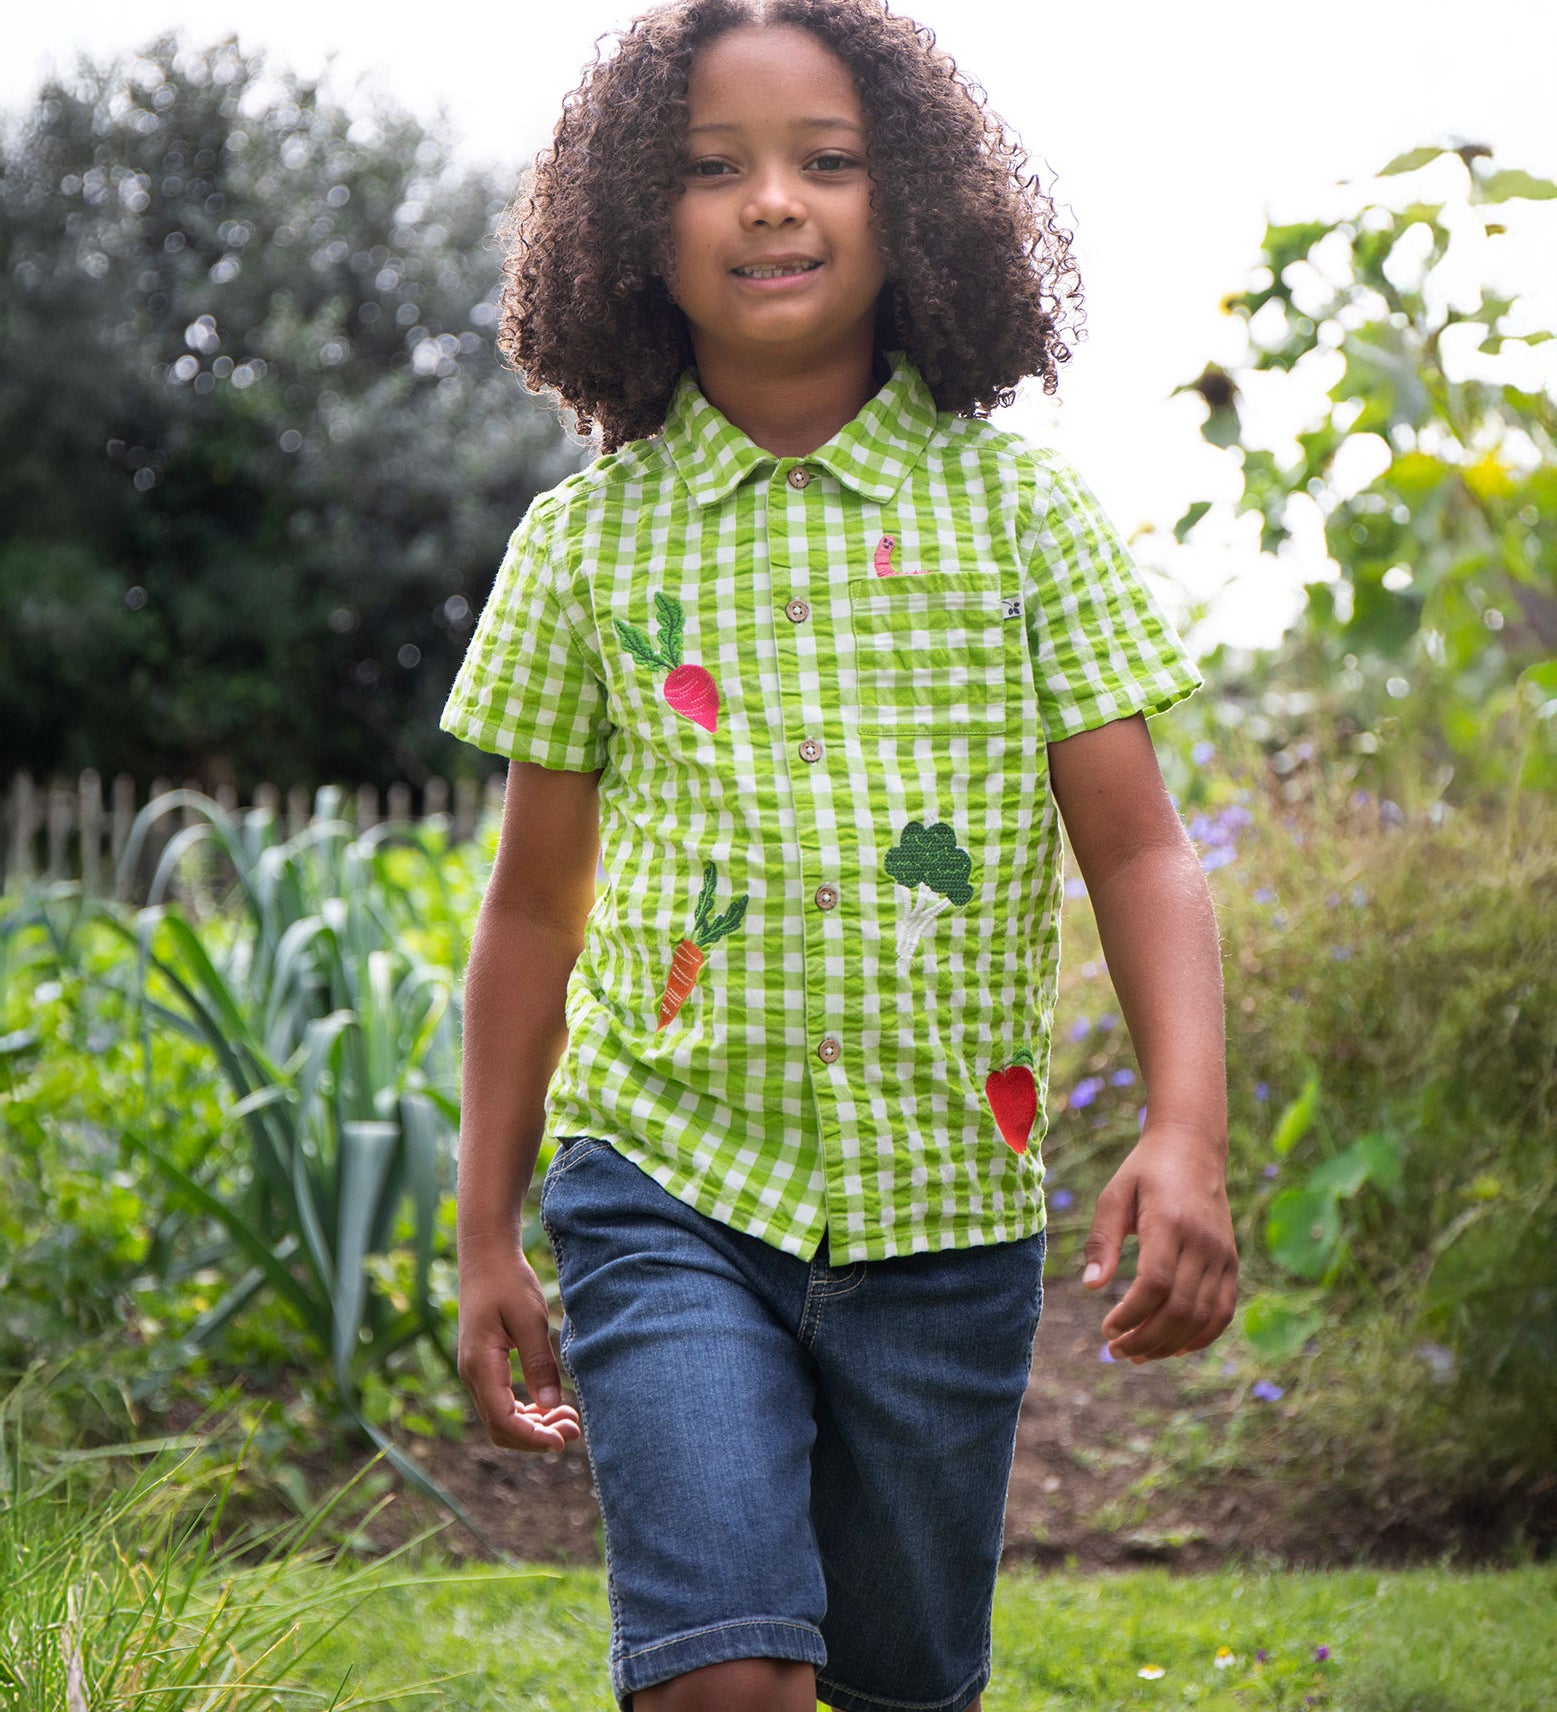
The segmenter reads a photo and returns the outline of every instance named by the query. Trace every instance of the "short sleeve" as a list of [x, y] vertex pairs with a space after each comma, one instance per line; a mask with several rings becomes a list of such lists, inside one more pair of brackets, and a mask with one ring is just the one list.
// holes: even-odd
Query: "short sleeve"
[[581, 649], [557, 585], [548, 526], [534, 506], [513, 535], [441, 717], [440, 728], [486, 751], [558, 770], [589, 772], [604, 767], [609, 730], [604, 687]]
[[1191, 656], [1148, 589], [1133, 558], [1086, 483], [1069, 465], [1055, 459], [1049, 466], [1053, 477], [1046, 496], [1040, 493], [1028, 566], [1035, 581], [1038, 611], [1034, 638], [1037, 690], [1046, 736], [1054, 741], [1131, 715], [1159, 713], [1199, 688], [1202, 681]]

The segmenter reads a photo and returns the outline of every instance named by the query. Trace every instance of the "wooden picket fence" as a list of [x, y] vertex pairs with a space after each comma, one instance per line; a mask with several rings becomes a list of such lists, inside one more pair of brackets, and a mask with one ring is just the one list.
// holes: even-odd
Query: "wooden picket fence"
[[[14, 775], [0, 802], [0, 893], [16, 891], [36, 881], [75, 881], [90, 894], [143, 902], [167, 843], [201, 816], [187, 806], [157, 818], [140, 849], [132, 871], [120, 871], [135, 819], [141, 807], [174, 789], [170, 780], [154, 780], [142, 800], [132, 779], [121, 774], [106, 785], [96, 771], [86, 770], [75, 780], [56, 779], [42, 786], [24, 772]], [[361, 832], [385, 822], [409, 825], [434, 820], [446, 826], [452, 842], [473, 837], [483, 812], [501, 814], [502, 779], [447, 781], [434, 776], [416, 794], [408, 784], [393, 784], [382, 796], [372, 784], [351, 789], [257, 786], [250, 807], [275, 814], [289, 838], [319, 817], [345, 819]], [[239, 811], [237, 795], [229, 785], [204, 793], [230, 813]]]

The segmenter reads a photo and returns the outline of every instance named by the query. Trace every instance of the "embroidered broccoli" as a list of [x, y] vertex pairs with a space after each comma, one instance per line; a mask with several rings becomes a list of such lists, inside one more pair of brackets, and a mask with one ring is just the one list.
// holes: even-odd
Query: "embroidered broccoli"
[[922, 937], [937, 916], [952, 907], [965, 905], [972, 897], [970, 854], [957, 846], [955, 829], [941, 821], [928, 826], [913, 820], [903, 827], [897, 844], [885, 855], [884, 869], [908, 895], [906, 907], [900, 907], [897, 930], [897, 969], [905, 974]]

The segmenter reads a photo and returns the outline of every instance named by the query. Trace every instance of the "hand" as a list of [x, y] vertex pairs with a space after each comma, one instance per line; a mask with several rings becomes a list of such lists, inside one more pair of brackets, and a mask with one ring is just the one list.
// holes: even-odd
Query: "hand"
[[1191, 1126], [1148, 1123], [1138, 1143], [1100, 1195], [1085, 1249], [1084, 1285], [1100, 1290], [1115, 1274], [1124, 1237], [1134, 1231], [1140, 1240], [1137, 1274], [1128, 1291], [1101, 1322], [1111, 1355], [1141, 1363], [1205, 1348], [1225, 1330], [1236, 1306], [1238, 1261], [1227, 1198], [1221, 1148]]
[[[556, 1451], [581, 1435], [577, 1412], [561, 1401], [560, 1373], [552, 1349], [546, 1301], [537, 1276], [511, 1237], [477, 1247], [461, 1242], [458, 1370], [494, 1446], [532, 1452]], [[525, 1383], [534, 1402], [520, 1403], [511, 1386], [510, 1350], [518, 1350]]]

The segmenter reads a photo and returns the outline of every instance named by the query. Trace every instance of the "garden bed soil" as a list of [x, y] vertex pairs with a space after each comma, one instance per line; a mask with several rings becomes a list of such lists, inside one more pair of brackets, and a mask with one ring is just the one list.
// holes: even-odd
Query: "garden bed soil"
[[[1277, 1480], [1248, 1467], [1187, 1480], [1168, 1443], [1203, 1421], [1213, 1445], [1230, 1410], [1273, 1407], [1249, 1399], [1231, 1376], [1214, 1385], [1197, 1359], [1137, 1365], [1102, 1361], [1099, 1324], [1109, 1302], [1070, 1279], [1050, 1279], [1020, 1424], [1008, 1498], [1004, 1554], [1006, 1563], [1093, 1570], [1165, 1563], [1192, 1570], [1255, 1557], [1297, 1564], [1402, 1560], [1443, 1549], [1444, 1541], [1382, 1538], [1366, 1516], [1347, 1518], [1296, 1502]], [[420, 1466], [480, 1525], [480, 1537], [456, 1522], [443, 1527], [438, 1544], [456, 1559], [598, 1564], [601, 1560], [598, 1514], [583, 1446], [543, 1457], [494, 1448], [473, 1417], [463, 1441], [413, 1441], [407, 1447]], [[366, 1529], [366, 1545], [387, 1550], [447, 1516], [406, 1482], [402, 1484]], [[308, 1470], [322, 1485], [342, 1475], [339, 1465]]]

